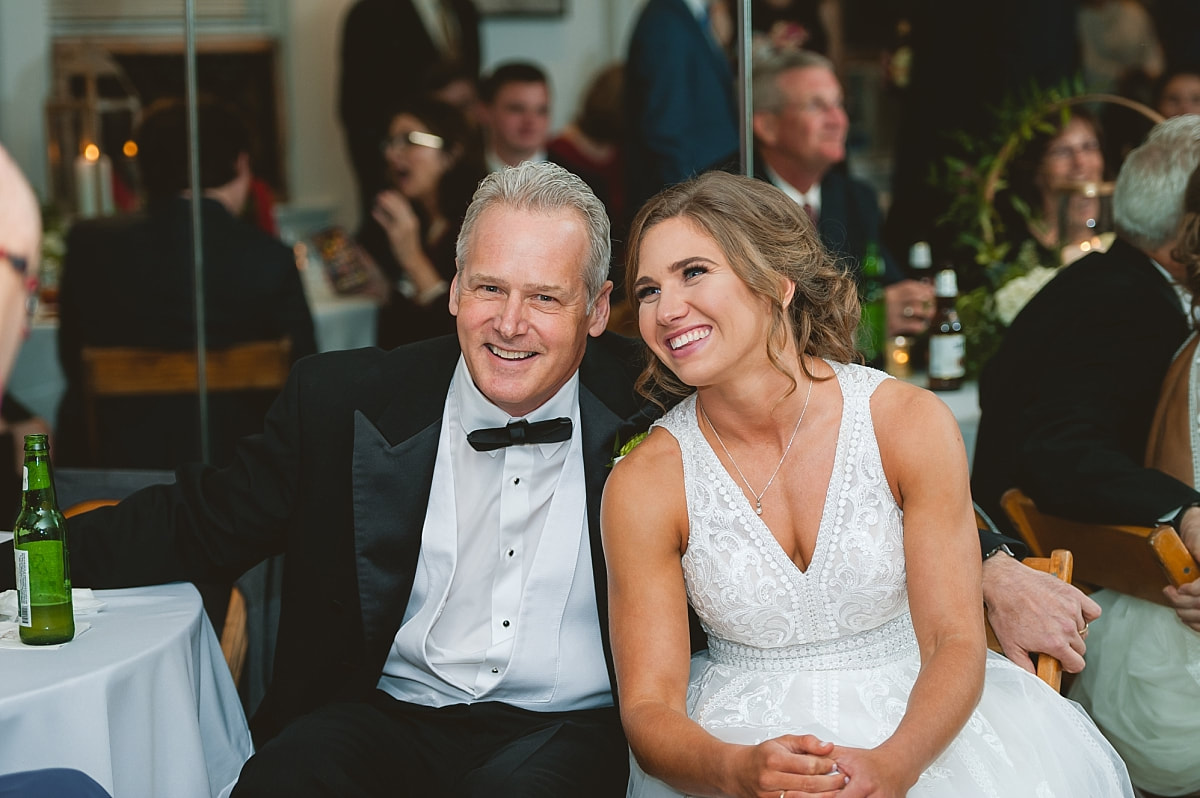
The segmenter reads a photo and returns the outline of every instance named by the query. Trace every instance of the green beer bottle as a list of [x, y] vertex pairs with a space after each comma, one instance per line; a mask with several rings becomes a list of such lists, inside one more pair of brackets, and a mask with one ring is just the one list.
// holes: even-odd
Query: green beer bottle
[[65, 521], [57, 506], [52, 478], [47, 434], [25, 435], [22, 505], [14, 526], [14, 550], [18, 599], [18, 618], [20, 639], [24, 644], [45, 645], [70, 641], [75, 635]]
[[885, 265], [875, 242], [869, 242], [862, 263], [862, 277], [859, 287], [861, 310], [861, 316], [858, 334], [857, 347], [867, 364], [877, 366], [881, 364], [886, 334], [886, 318], [885, 295], [882, 279], [885, 272]]

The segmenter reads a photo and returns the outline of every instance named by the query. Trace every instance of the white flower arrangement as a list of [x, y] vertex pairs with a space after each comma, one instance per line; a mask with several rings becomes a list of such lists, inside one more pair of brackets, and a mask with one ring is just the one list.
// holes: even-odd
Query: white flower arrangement
[[1035, 266], [1030, 271], [1007, 282], [995, 292], [994, 297], [996, 318], [1006, 327], [1010, 326], [1017, 315], [1032, 298], [1058, 273], [1058, 269], [1044, 266]]

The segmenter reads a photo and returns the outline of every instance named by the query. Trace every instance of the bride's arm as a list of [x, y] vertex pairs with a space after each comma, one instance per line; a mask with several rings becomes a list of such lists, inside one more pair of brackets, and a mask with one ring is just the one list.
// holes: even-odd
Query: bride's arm
[[845, 796], [902, 796], [965, 725], [982, 692], [986, 643], [983, 626], [980, 552], [970, 496], [965, 451], [957, 424], [945, 404], [932, 394], [897, 381], [887, 381], [872, 398], [872, 411], [885, 474], [904, 513], [904, 548], [910, 606], [921, 655], [921, 669], [911, 693], [903, 719], [892, 736], [873, 751], [834, 752], [840, 766], [851, 777]]
[[690, 649], [686, 594], [680, 556], [686, 547], [688, 525], [679, 447], [669, 433], [659, 428], [615, 467], [605, 487], [602, 509], [602, 527], [608, 575], [611, 636], [619, 689], [621, 717], [632, 750], [646, 772], [689, 794], [703, 796], [777, 796], [785, 789], [799, 795], [829, 795], [844, 783], [839, 775], [807, 775], [832, 771], [833, 760], [825, 758], [832, 748], [809, 736], [787, 736], [755, 746], [727, 744], [712, 736], [687, 716], [685, 701], [689, 677]]

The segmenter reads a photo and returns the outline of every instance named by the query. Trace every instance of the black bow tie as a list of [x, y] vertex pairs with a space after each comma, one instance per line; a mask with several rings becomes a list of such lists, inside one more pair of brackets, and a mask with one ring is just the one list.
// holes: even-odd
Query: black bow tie
[[572, 421], [564, 416], [553, 419], [531, 423], [523, 419], [508, 423], [505, 427], [476, 429], [467, 435], [468, 443], [477, 451], [490, 451], [513, 445], [555, 443], [569, 440], [572, 433]]

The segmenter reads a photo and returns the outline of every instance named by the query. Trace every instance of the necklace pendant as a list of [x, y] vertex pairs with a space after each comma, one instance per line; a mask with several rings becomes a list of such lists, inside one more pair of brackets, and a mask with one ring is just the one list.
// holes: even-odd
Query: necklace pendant
[[761, 504], [760, 502], [756, 502], [756, 511], [757, 515], [761, 516], [762, 514], [762, 509]]

